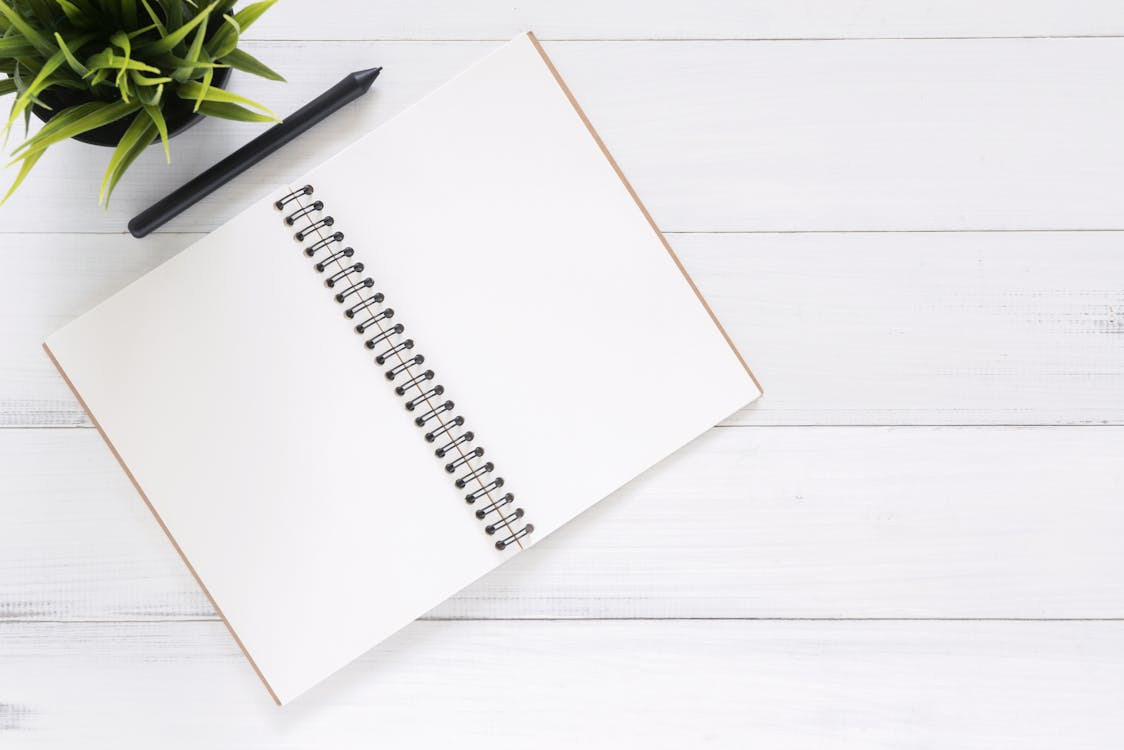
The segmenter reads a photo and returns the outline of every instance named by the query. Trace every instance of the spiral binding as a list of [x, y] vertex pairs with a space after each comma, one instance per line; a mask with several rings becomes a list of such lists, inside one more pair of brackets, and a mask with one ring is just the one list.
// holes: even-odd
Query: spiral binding
[[520, 507], [513, 507], [516, 497], [510, 492], [498, 495], [506, 480], [496, 475], [494, 462], [483, 460], [485, 448], [471, 444], [477, 439], [473, 431], [464, 428], [465, 418], [454, 413], [455, 401], [445, 398], [445, 387], [437, 382], [433, 369], [422, 369], [426, 357], [415, 352], [415, 340], [404, 336], [405, 324], [390, 321], [396, 316], [392, 308], [383, 305], [386, 296], [374, 289], [375, 284], [362, 261], [353, 261], [355, 249], [343, 246], [345, 235], [340, 231], [326, 231], [335, 225], [335, 218], [324, 213], [325, 205], [320, 199], [305, 200], [315, 192], [313, 185], [305, 185], [276, 200], [273, 207], [282, 212], [287, 227], [297, 227], [293, 235], [298, 243], [312, 242], [303, 248], [305, 255], [314, 260], [313, 270], [325, 275], [325, 284], [349, 320], [357, 320], [353, 330], [364, 338], [365, 348], [376, 352], [374, 362], [383, 368], [387, 380], [395, 383], [394, 393], [405, 399], [404, 405], [427, 442], [439, 444], [434, 451], [437, 458], [446, 460], [444, 467], [458, 490], [469, 490], [464, 496], [467, 504], [486, 503], [475, 510], [476, 519], [487, 522], [483, 529], [488, 536], [501, 535], [494, 546], [501, 551], [512, 545], [522, 546], [521, 540], [535, 531], [533, 524], [521, 522], [526, 512]]

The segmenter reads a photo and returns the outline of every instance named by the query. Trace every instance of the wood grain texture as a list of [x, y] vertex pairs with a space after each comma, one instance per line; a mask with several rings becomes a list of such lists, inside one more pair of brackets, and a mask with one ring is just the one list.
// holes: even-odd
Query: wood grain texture
[[[813, 42], [544, 42], [546, 49], [663, 231], [1066, 229], [1124, 229], [1124, 148], [1118, 135], [1124, 127], [1124, 38]], [[237, 75], [231, 87], [288, 113], [349, 71], [375, 64], [386, 66], [375, 92], [320, 126], [315, 137], [301, 139], [167, 226], [170, 231], [210, 231], [272, 187], [307, 171], [495, 47], [497, 43], [298, 43], [264, 42], [249, 49], [291, 76], [288, 86]], [[129, 217], [258, 131], [243, 123], [207, 121], [174, 140], [174, 165], [166, 166], [159, 148], [145, 152], [118, 188], [108, 213], [96, 206], [97, 182], [109, 153], [73, 142], [52, 149], [17, 195], [0, 210], [5, 231], [123, 231]], [[46, 222], [36, 208], [50, 202], [67, 207]]]
[[[1118, 508], [1124, 482], [1124, 428], [753, 428], [714, 429], [557, 533], [429, 613], [431, 618], [512, 618], [779, 617], [1124, 618], [1124, 518]], [[0, 528], [0, 620], [192, 619], [213, 617], [210, 607], [93, 430], [0, 430], [0, 504], [7, 518]]]
[[[291, 78], [285, 87], [236, 76], [233, 88], [289, 112], [353, 68], [387, 67], [374, 92], [172, 224], [168, 233], [137, 242], [122, 235], [128, 217], [259, 131], [256, 126], [208, 121], [175, 140], [173, 166], [146, 152], [104, 213], [94, 202], [107, 151], [69, 143], [51, 152], [0, 216], [0, 427], [0, 451], [0, 748], [563, 746], [858, 748], [1109, 748], [1124, 745], [1124, 564], [1122, 496], [1124, 440], [1124, 238], [1123, 39], [1106, 37], [1124, 35], [1124, 5], [1108, 0], [804, 0], [664, 2], [377, 3], [281, 2], [252, 30], [251, 50]], [[281, 181], [305, 172], [508, 38], [534, 28], [654, 217], [766, 386], [767, 395], [530, 551], [445, 603], [293, 706], [278, 711], [95, 433], [87, 423], [38, 348], [44, 336], [175, 253]]]
[[936, 3], [925, 0], [703, 0], [690, 3], [656, 0], [639, 5], [628, 0], [578, 0], [562, 3], [545, 0], [525, 0], [516, 4], [494, 0], [478, 0], [470, 4], [431, 0], [402, 3], [355, 2], [351, 0], [319, 0], [314, 5], [307, 2], [281, 2], [249, 32], [257, 39], [507, 39], [529, 29], [544, 39], [725, 39], [917, 37], [1106, 35], [1124, 33], [1124, 8], [1111, 0], [994, 0], [985, 3], [951, 0]]
[[540, 747], [744, 748], [753, 745], [801, 749], [943, 748], [1102, 749], [1118, 746], [1124, 734], [1124, 623], [851, 623], [669, 622], [415, 623], [290, 706], [274, 709], [219, 623], [107, 624], [0, 624], [0, 743], [12, 748], [207, 748]]
[[[1124, 255], [1119, 250], [1122, 234], [1110, 232], [1045, 233], [690, 234], [670, 236], [670, 242], [767, 389], [767, 397], [728, 420], [727, 424], [776, 425], [813, 424], [1123, 424], [1124, 416]], [[139, 242], [122, 235], [8, 234], [0, 256], [6, 270], [0, 280], [0, 356], [0, 427], [84, 426], [89, 423], [39, 347], [48, 334], [191, 243], [198, 235], [158, 235]]]

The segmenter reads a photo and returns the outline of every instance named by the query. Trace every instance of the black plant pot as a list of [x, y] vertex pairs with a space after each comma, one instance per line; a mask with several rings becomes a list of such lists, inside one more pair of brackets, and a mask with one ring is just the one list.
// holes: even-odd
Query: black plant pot
[[[53, 108], [49, 110], [34, 104], [31, 111], [43, 122], [49, 121], [55, 114], [69, 107], [89, 102], [95, 99], [87, 93], [55, 86], [44, 91], [39, 95], [39, 100]], [[193, 111], [194, 105], [192, 101], [181, 99], [173, 95], [165, 100], [163, 112], [168, 130], [169, 138], [186, 130], [200, 121], [204, 116]], [[75, 136], [74, 140], [93, 145], [116, 147], [132, 121], [133, 116], [128, 116], [119, 120]], [[216, 68], [211, 85], [222, 89], [228, 81], [231, 73], [231, 68]]]

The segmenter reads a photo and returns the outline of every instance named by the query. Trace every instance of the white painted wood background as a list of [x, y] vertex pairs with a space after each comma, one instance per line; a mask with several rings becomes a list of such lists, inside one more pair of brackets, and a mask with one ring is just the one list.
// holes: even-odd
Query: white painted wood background
[[[385, 65], [376, 92], [152, 237], [138, 242], [122, 233], [129, 215], [252, 135], [254, 127], [207, 121], [174, 141], [171, 168], [152, 149], [123, 182], [108, 213], [94, 203], [106, 151], [70, 143], [49, 154], [0, 220], [0, 748], [537, 746], [868, 748], [1115, 748], [1124, 744], [1124, 73], [1124, 6], [1114, 0], [698, 0], [694, 2], [427, 0], [411, 3], [284, 0], [254, 30], [251, 49], [291, 78], [287, 86], [235, 77], [233, 87], [288, 112], [352, 68]], [[767, 395], [532, 550], [443, 605], [294, 705], [277, 710], [38, 347], [46, 334], [169, 257], [283, 179], [301, 173], [519, 31], [534, 29], [765, 386]]]

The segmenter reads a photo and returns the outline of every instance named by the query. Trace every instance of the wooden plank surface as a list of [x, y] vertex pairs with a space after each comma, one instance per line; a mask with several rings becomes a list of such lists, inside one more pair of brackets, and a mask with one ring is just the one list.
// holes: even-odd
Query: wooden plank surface
[[[713, 430], [540, 544], [431, 612], [433, 618], [524, 618], [773, 617], [1124, 618], [1124, 518], [1119, 509], [1124, 481], [1124, 428], [728, 428]], [[0, 620], [196, 619], [214, 616], [204, 598], [93, 430], [0, 430], [0, 505], [7, 513], [0, 531]]]
[[316, 3], [281, 2], [249, 32], [257, 39], [507, 39], [529, 29], [544, 39], [737, 39], [1103, 35], [1124, 33], [1124, 8], [1112, 0], [989, 0], [986, 4], [969, 0], [827, 0], [699, 0], [690, 4], [673, 0], [650, 0], [641, 5], [627, 0], [578, 0], [562, 3], [545, 0], [525, 0], [516, 4], [495, 0], [478, 0], [472, 3], [452, 3], [441, 0], [416, 0], [410, 3], [355, 2], [351, 0], [320, 0]]
[[0, 731], [8, 746], [24, 748], [199, 748], [544, 747], [744, 748], [751, 745], [797, 749], [990, 748], [1105, 750], [1124, 736], [1124, 623], [1014, 623], [665, 621], [616, 623], [547, 621], [524, 623], [417, 622], [284, 710], [273, 707], [221, 624], [212, 622], [144, 624], [0, 624]]
[[[607, 0], [392, 4], [332, 0], [279, 3], [252, 32], [251, 50], [290, 76], [285, 86], [236, 77], [233, 88], [289, 112], [353, 68], [387, 66], [375, 92], [168, 227], [172, 231], [138, 243], [121, 234], [129, 215], [258, 132], [255, 126], [207, 121], [175, 141], [170, 168], [153, 148], [122, 184], [108, 213], [94, 204], [106, 151], [68, 143], [47, 157], [0, 219], [0, 428], [0, 456], [0, 748], [167, 747], [575, 746], [855, 748], [1108, 748], [1124, 742], [1124, 547], [1124, 463], [1124, 257], [1117, 248], [1124, 229], [1124, 98], [1124, 5], [1106, 0], [948, 0], [702, 0], [693, 4]], [[37, 347], [45, 335], [211, 230], [279, 181], [298, 175], [403, 108], [505, 39], [529, 27], [537, 32], [662, 228], [764, 382], [767, 395], [514, 562], [453, 598], [295, 705], [278, 711]]]
[[[1124, 38], [1100, 39], [907, 40], [747, 42], [549, 42], [544, 45], [662, 229], [672, 231], [1124, 229], [1124, 152], [1119, 137], [1124, 125]], [[240, 179], [167, 226], [172, 231], [210, 231], [273, 186], [301, 174], [497, 46], [495, 42], [415, 43], [265, 43], [249, 48], [292, 78], [288, 86], [236, 75], [231, 87], [288, 113], [349, 71], [379, 63], [386, 67], [375, 92]], [[108, 152], [74, 142], [54, 147], [4, 210], [4, 231], [121, 232], [131, 215], [258, 131], [244, 123], [207, 121], [174, 140], [172, 168], [157, 148], [144, 154], [118, 188], [108, 213], [96, 205], [97, 186]], [[49, 201], [66, 207], [46, 220], [38, 208]]]
[[[1124, 253], [1120, 253], [1121, 234], [1111, 232], [1015, 233], [705, 234], [672, 235], [671, 243], [767, 389], [767, 397], [728, 420], [727, 424], [1124, 424]], [[87, 426], [79, 406], [43, 354], [39, 344], [48, 334], [191, 243], [198, 235], [158, 235], [139, 243], [124, 235], [8, 234], [0, 251], [0, 329], [10, 332], [0, 339], [0, 426]]]

